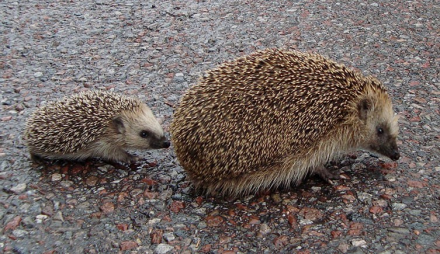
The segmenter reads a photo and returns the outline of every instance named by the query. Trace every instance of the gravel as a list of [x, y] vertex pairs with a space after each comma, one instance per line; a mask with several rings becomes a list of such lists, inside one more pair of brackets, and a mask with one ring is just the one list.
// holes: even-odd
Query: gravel
[[[438, 253], [440, 249], [440, 78], [440, 26], [438, 1], [208, 1], [34, 1], [1, 1], [0, 53], [0, 183], [0, 253], [316, 253]], [[397, 163], [390, 163], [358, 151], [328, 166], [341, 171], [343, 178], [330, 185], [315, 177], [311, 177], [298, 187], [287, 188], [234, 200], [200, 196], [195, 192], [175, 157], [173, 148], [155, 151], [135, 151], [142, 161], [135, 165], [106, 164], [96, 159], [80, 163], [58, 162], [36, 165], [31, 162], [22, 135], [26, 120], [35, 109], [49, 101], [87, 89], [106, 89], [138, 97], [149, 105], [168, 131], [173, 112], [185, 90], [197, 82], [197, 78], [206, 70], [222, 62], [268, 47], [275, 47], [320, 53], [381, 80], [388, 87], [400, 120], [399, 145], [402, 157]]]

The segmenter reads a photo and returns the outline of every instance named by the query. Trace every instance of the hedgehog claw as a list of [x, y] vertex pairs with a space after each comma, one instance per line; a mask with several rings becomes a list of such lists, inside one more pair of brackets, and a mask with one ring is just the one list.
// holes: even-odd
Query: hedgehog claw
[[136, 163], [140, 161], [140, 158], [137, 156], [132, 156], [129, 161], [132, 165], [133, 164]]
[[325, 181], [331, 184], [332, 184], [332, 181], [330, 180], [336, 180], [340, 179], [339, 171], [335, 172], [331, 172], [323, 166], [316, 169], [315, 174], [316, 174], [320, 177]]
[[128, 164], [134, 164], [138, 162], [139, 162], [140, 158], [137, 156], [132, 155], [128, 153], [126, 153], [127, 157], [125, 161]]
[[137, 163], [139, 161], [139, 157], [135, 156], [130, 154], [125, 151], [119, 151], [118, 153], [114, 153], [112, 156], [108, 156], [109, 158], [105, 160], [117, 163], [124, 163], [129, 165]]

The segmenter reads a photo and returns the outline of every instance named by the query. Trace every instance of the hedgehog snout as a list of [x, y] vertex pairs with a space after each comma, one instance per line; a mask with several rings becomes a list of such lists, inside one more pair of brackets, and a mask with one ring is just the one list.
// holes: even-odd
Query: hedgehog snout
[[371, 150], [372, 150], [386, 156], [394, 161], [398, 160], [400, 158], [400, 154], [397, 146], [394, 140], [394, 142], [393, 142], [376, 147], [377, 146], [371, 146]]
[[397, 149], [394, 149], [391, 154], [390, 157], [391, 159], [395, 161], [399, 159], [400, 158], [400, 154]]
[[170, 141], [164, 136], [158, 139], [155, 139], [151, 140], [150, 144], [151, 148], [155, 149], [166, 148], [170, 147]]
[[396, 140], [393, 140], [391, 143], [391, 147], [389, 148], [391, 148], [389, 152], [389, 158], [395, 161], [399, 159], [400, 158], [400, 154], [398, 150], [397, 143], [396, 145]]
[[167, 140], [163, 142], [163, 148], [167, 148], [170, 147], [170, 142], [171, 141]]

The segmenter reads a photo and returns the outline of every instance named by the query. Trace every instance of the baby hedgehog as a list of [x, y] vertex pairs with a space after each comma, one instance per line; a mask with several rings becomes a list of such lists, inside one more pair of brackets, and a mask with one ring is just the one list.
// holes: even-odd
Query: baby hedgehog
[[339, 178], [339, 174], [332, 174], [325, 169], [324, 164], [344, 154], [357, 149], [366, 149], [396, 160], [399, 156], [396, 140], [398, 132], [397, 118], [394, 114], [391, 101], [384, 86], [373, 77], [366, 77], [319, 55], [273, 49], [267, 49], [229, 62], [209, 71], [199, 80], [198, 84], [189, 89], [183, 97], [172, 121], [171, 128], [172, 141], [179, 161], [197, 188], [202, 189], [211, 194], [238, 196], [276, 187], [299, 183], [306, 175], [316, 173], [326, 180]]
[[135, 161], [135, 157], [127, 153], [124, 149], [156, 149], [169, 147], [170, 143], [165, 137], [162, 128], [147, 105], [136, 99], [110, 92], [97, 90], [83, 92], [43, 106], [32, 114], [27, 123], [25, 133], [25, 137], [31, 156], [34, 161], [38, 158], [78, 160], [96, 157], [111, 161], [130, 162]]

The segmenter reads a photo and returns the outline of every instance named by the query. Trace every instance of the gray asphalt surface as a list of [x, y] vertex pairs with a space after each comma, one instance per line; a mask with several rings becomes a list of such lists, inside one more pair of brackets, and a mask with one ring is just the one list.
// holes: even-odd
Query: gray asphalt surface
[[[0, 86], [0, 184], [0, 252], [7, 253], [319, 253], [440, 253], [440, 78], [440, 5], [438, 1], [144, 1], [7, 1], [0, 1]], [[168, 130], [173, 111], [184, 91], [196, 82], [199, 75], [220, 63], [268, 46], [320, 53], [369, 75], [374, 75], [388, 87], [400, 120], [399, 148], [403, 157], [396, 163], [385, 162], [360, 151], [327, 166], [342, 171], [343, 178], [331, 185], [311, 176], [300, 186], [232, 200], [200, 196], [194, 193], [175, 157], [173, 149], [135, 152], [144, 159], [137, 165], [109, 165], [99, 161], [76, 163], [60, 162], [41, 166], [32, 164], [22, 138], [26, 119], [40, 105], [85, 89], [111, 89], [124, 94], [136, 96], [146, 102], [163, 122], [164, 129]]]

